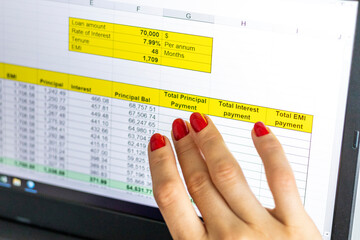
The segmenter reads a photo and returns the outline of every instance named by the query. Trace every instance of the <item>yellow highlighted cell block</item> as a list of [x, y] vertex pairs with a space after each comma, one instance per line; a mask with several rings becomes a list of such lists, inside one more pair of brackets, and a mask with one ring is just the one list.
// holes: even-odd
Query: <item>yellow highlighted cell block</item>
[[64, 73], [60, 73], [51, 71], [43, 70], [39, 70], [38, 73], [38, 84], [43, 86], [50, 87], [58, 88], [67, 90], [68, 88], [68, 83], [69, 75]]
[[136, 102], [149, 104], [159, 106], [159, 90], [157, 89], [139, 86], [122, 83], [113, 82], [113, 88], [112, 97], [118, 99], [119, 99]]
[[212, 115], [225, 118], [243, 121], [250, 122], [254, 123], [260, 121], [265, 121], [266, 117], [266, 113], [267, 109], [262, 107], [250, 105], [216, 99], [210, 99], [209, 111]]
[[[209, 37], [200, 36], [188, 34], [171, 32], [154, 29], [93, 21], [81, 19], [70, 18], [69, 33], [69, 50], [72, 51], [117, 58], [147, 63], [158, 64], [165, 66], [211, 73], [213, 39]], [[162, 60], [162, 57], [171, 58], [175, 59]], [[113, 50], [114, 54], [112, 54], [111, 49]]]
[[111, 97], [112, 93], [112, 82], [110, 81], [103, 80], [92, 78], [80, 76], [73, 75], [69, 75], [69, 85], [68, 89], [72, 91], [86, 93], [103, 96], [106, 97]]
[[114, 55], [113, 49], [112, 48], [108, 48], [92, 46], [84, 45], [80, 44], [76, 44], [70, 43], [69, 46], [69, 50], [71, 51], [83, 53], [93, 54], [102, 56], [113, 57]]
[[69, 18], [69, 26], [73, 26], [78, 27], [85, 28], [93, 30], [100, 30], [113, 32], [114, 30], [114, 24], [110, 23], [103, 22], [97, 21], [88, 20], [84, 19], [73, 18]]
[[268, 109], [267, 112], [267, 118], [265, 122], [266, 125], [271, 126], [277, 127], [294, 130], [311, 133], [312, 131], [313, 116], [311, 115], [302, 114], [298, 113], [279, 110], [273, 109]]
[[160, 106], [163, 107], [193, 112], [199, 112], [207, 114], [209, 113], [208, 109], [209, 103], [209, 99], [205, 97], [202, 97], [194, 95], [182, 93], [160, 90]]
[[6, 64], [5, 63], [4, 69], [5, 77], [3, 78], [7, 79], [34, 84], [38, 83], [37, 82], [37, 69], [26, 67], [16, 65]]
[[3, 79], [5, 78], [5, 73], [4, 68], [5, 64], [4, 63], [0, 63], [0, 78], [4, 78]]
[[185, 69], [197, 71], [207, 72], [210, 73], [211, 71], [211, 64], [203, 63], [188, 61], [183, 61], [176, 58], [168, 57], [163, 57], [162, 60], [162, 65], [167, 66]]

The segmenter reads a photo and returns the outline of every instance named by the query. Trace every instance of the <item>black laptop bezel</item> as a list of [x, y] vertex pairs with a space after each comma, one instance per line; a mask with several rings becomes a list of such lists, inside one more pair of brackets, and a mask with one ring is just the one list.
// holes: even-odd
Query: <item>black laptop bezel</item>
[[360, 128], [360, 16], [360, 6], [359, 4], [355, 39], [352, 64], [348, 94], [347, 107], [346, 111], [342, 145], [338, 178], [336, 195], [331, 239], [336, 240], [350, 240], [353, 226], [354, 211], [356, 200], [356, 193], [358, 181], [359, 167], [358, 161], [359, 153], [359, 147], [357, 142], [357, 134], [359, 134]]

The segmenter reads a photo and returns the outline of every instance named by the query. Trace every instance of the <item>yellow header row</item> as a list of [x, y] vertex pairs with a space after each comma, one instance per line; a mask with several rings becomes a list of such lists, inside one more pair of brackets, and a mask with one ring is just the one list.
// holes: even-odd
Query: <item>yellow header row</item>
[[26, 67], [4, 63], [0, 63], [0, 78], [44, 86], [73, 91], [136, 102], [169, 108], [192, 112], [198, 112], [219, 117], [254, 123], [260, 121], [264, 122], [266, 125], [310, 133], [312, 132], [313, 116], [299, 113], [245, 104], [206, 97], [140, 86], [81, 76], [33, 68]]
[[213, 38], [188, 34], [179, 33], [153, 29], [110, 23], [74, 18], [69, 18], [69, 51], [91, 54], [128, 60], [159, 65], [210, 73], [211, 71]]

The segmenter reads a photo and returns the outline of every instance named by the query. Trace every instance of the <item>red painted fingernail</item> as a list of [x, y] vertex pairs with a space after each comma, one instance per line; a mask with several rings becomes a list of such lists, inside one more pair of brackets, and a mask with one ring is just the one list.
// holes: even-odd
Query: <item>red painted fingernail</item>
[[254, 129], [255, 133], [257, 137], [259, 137], [269, 134], [269, 130], [268, 130], [263, 122], [257, 122], [256, 124], [255, 122]]
[[150, 145], [151, 151], [154, 151], [165, 146], [166, 145], [164, 136], [163, 136], [160, 134], [157, 133], [153, 135], [150, 140]]
[[173, 135], [176, 141], [177, 141], [181, 139], [189, 134], [189, 130], [186, 123], [183, 119], [177, 119], [173, 122], [172, 127]]
[[196, 132], [200, 132], [203, 129], [208, 125], [208, 123], [206, 119], [203, 114], [197, 113], [193, 113], [190, 117], [190, 122], [192, 127]]

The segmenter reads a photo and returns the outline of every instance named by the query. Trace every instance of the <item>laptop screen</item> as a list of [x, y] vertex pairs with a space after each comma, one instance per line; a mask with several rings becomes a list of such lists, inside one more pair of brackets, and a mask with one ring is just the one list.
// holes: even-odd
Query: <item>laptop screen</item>
[[203, 0], [199, 1], [124, 0], [118, 1], [83, 0], [0, 0], [0, 187], [89, 205], [153, 219], [161, 219], [153, 195], [147, 156], [147, 145], [151, 135], [158, 132], [170, 138], [171, 122], [178, 117], [188, 119], [192, 112], [201, 112], [211, 117], [221, 132], [229, 148], [238, 161], [254, 194], [265, 207], [274, 208], [273, 199], [267, 183], [263, 166], [252, 143], [250, 133], [255, 122], [262, 121], [279, 137], [294, 172], [303, 204], [325, 239], [330, 239], [342, 138], [358, 5], [358, 1], [236, 1], [232, 0], [214, 1]]

